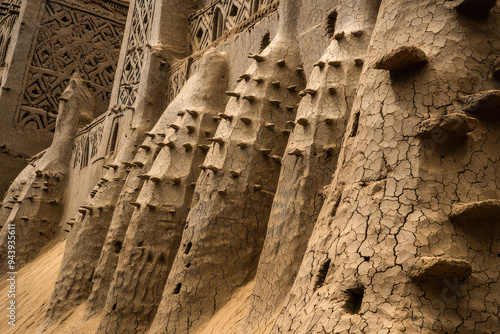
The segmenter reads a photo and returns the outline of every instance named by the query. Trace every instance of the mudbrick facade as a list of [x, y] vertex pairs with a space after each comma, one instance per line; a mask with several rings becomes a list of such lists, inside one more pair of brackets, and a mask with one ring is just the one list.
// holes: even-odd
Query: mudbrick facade
[[26, 163], [26, 159], [50, 146], [55, 128], [59, 99], [69, 83], [71, 76], [78, 71], [84, 80], [88, 81], [90, 90], [95, 99], [95, 107], [87, 118], [82, 118], [82, 123], [88, 123], [107, 109], [109, 102], [126, 21], [129, 0], [105, 0], [101, 1], [79, 0], [2, 0], [0, 6], [0, 103], [3, 120], [0, 126], [0, 158], [3, 162], [0, 166], [0, 192], [4, 193], [10, 181], [22, 170]]
[[[202, 334], [355, 333], [490, 334], [500, 332], [500, 149], [500, 6], [493, 0], [132, 0], [125, 5], [120, 1], [42, 1], [43, 6], [28, 10], [42, 21], [35, 39], [23, 40], [18, 23], [32, 1], [6, 1], [0, 8], [0, 60], [4, 67], [0, 105], [5, 116], [3, 94], [17, 95], [16, 125], [54, 132], [52, 145], [32, 158], [11, 184], [0, 207], [0, 276], [14, 271], [18, 277], [17, 326], [0, 323], [1, 333], [87, 333]], [[51, 44], [51, 32], [70, 20], [73, 37], [86, 30], [88, 53], [79, 53], [57, 38]], [[33, 48], [29, 61], [13, 66], [12, 38]], [[5, 87], [11, 72], [25, 77], [23, 83]], [[0, 300], [7, 305], [8, 285], [2, 281]], [[11, 252], [11, 235], [15, 235], [15, 256]], [[126, 25], [119, 16], [128, 7]], [[18, 144], [6, 136], [6, 147]], [[122, 50], [114, 49], [118, 39]]]

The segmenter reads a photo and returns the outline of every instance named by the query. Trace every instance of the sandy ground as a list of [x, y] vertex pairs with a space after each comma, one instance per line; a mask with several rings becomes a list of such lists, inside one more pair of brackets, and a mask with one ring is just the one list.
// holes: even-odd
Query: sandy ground
[[[0, 284], [0, 304], [2, 309], [0, 323], [0, 333], [5, 334], [28, 334], [35, 333], [37, 328], [41, 323], [44, 317], [46, 309], [50, 300], [58, 273], [60, 265], [64, 253], [65, 241], [56, 244], [37, 259], [23, 268], [17, 273], [16, 284], [16, 324], [14, 327], [8, 324], [7, 313], [9, 286], [4, 275]], [[70, 334], [91, 333], [93, 327], [97, 328], [98, 324], [99, 318], [92, 319], [83, 325], [80, 320], [83, 313], [85, 305], [80, 305], [79, 307], [65, 315], [60, 322], [46, 331], [47, 334]], [[83, 331], [79, 328], [85, 328]]]
[[54, 285], [57, 278], [59, 268], [63, 254], [65, 242], [60, 242], [35, 260], [23, 268], [17, 273], [16, 282], [16, 325], [12, 326], [8, 324], [7, 312], [9, 288], [5, 276], [2, 276], [2, 281], [0, 284], [0, 303], [2, 311], [0, 321], [0, 333], [33, 333], [42, 320], [53, 290]]
[[[16, 326], [8, 325], [7, 313], [9, 286], [4, 275], [0, 284], [0, 304], [2, 309], [0, 323], [0, 334], [34, 334], [42, 322], [53, 291], [54, 286], [64, 252], [65, 242], [59, 242], [49, 249], [37, 259], [23, 268], [17, 273], [16, 292]], [[212, 319], [197, 334], [236, 334], [240, 323], [245, 315], [247, 303], [253, 287], [253, 280], [239, 289], [228, 303], [216, 313]], [[82, 334], [95, 333], [99, 324], [100, 318], [95, 317], [86, 322], [81, 321], [85, 308], [85, 302], [63, 316], [59, 322], [47, 329], [46, 334]]]
[[253, 281], [251, 281], [236, 292], [231, 300], [218, 311], [215, 314], [210, 321], [206, 324], [202, 330], [195, 334], [236, 334], [241, 321], [244, 317], [246, 312], [247, 302], [251, 294], [253, 287]]

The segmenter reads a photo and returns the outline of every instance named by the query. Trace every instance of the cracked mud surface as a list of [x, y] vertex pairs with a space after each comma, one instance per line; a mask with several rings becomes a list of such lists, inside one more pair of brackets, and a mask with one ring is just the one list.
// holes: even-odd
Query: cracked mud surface
[[[278, 31], [265, 49], [250, 54], [251, 64], [236, 83], [228, 80], [242, 63], [212, 49], [196, 56], [192, 76], [158, 121], [149, 122], [153, 107], [145, 102], [134, 109], [138, 120], [114, 163], [109, 165], [94, 194], [81, 207], [81, 214], [70, 234], [52, 301], [40, 332], [70, 309], [86, 310], [81, 322], [92, 321], [92, 333], [232, 333], [236, 334], [289, 333], [420, 333], [424, 334], [491, 333], [499, 332], [500, 274], [499, 107], [500, 8], [492, 1], [402, 0], [311, 1], [280, 0]], [[320, 21], [331, 42], [313, 64], [303, 37], [318, 27], [313, 24], [302, 31], [300, 18], [312, 8], [330, 8]], [[22, 188], [17, 181], [4, 201], [15, 201]], [[17, 178], [22, 181], [35, 171], [31, 168]]]

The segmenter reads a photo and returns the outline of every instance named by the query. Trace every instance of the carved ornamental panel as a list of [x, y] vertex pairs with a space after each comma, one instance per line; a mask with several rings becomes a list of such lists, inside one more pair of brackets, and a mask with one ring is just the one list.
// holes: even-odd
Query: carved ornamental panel
[[103, 137], [104, 123], [105, 117], [102, 116], [85, 128], [76, 136], [73, 151], [73, 169], [78, 167], [83, 168], [87, 166], [97, 154], [99, 147]]
[[168, 75], [168, 91], [167, 104], [174, 100], [184, 85], [187, 80], [189, 76], [189, 72], [191, 63], [191, 58], [185, 58], [184, 60], [174, 65]]
[[66, 87], [72, 74], [77, 70], [89, 83], [90, 89], [99, 104], [109, 101], [122, 39], [125, 22], [127, 7], [115, 1], [105, 0], [98, 4], [87, 0], [76, 2], [72, 1], [48, 0], [36, 40], [31, 64], [28, 74], [21, 105], [17, 118], [18, 125], [53, 131], [58, 109], [58, 99]]
[[0, 67], [4, 67], [6, 54], [10, 43], [11, 38], [12, 30], [17, 19], [19, 15], [19, 11], [21, 3], [21, 0], [9, 0], [0, 2]]
[[213, 2], [208, 6], [198, 11], [190, 16], [190, 24], [191, 46], [193, 52], [204, 49], [221, 37], [224, 32], [229, 32], [252, 23], [256, 19], [258, 19], [269, 12], [275, 10], [279, 1], [277, 0], [219, 0]]
[[127, 44], [128, 48], [121, 79], [120, 80], [120, 88], [118, 96], [118, 103], [127, 106], [132, 106], [136, 101], [139, 84], [144, 61], [144, 49], [148, 44], [151, 32], [152, 23], [155, 7], [155, 0], [136, 0], [133, 12], [131, 29]]

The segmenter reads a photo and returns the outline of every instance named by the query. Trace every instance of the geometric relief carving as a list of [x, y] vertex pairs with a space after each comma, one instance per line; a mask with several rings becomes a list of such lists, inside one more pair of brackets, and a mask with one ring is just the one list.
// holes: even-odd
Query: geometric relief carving
[[188, 78], [191, 62], [191, 58], [189, 57], [184, 59], [175, 65], [168, 74], [168, 87], [167, 104], [174, 100], [184, 85]]
[[213, 42], [221, 37], [221, 32], [233, 30], [250, 19], [255, 13], [264, 14], [274, 2], [275, 6], [279, 0], [219, 0], [213, 2], [208, 6], [196, 12], [189, 17], [190, 23], [190, 34], [192, 51], [195, 52], [203, 49], [207, 47]]
[[120, 80], [120, 87], [118, 95], [118, 103], [125, 106], [131, 106], [135, 103], [144, 62], [144, 50], [147, 46], [149, 41], [154, 13], [155, 7], [155, 0], [136, 0], [133, 11], [132, 20], [130, 27], [130, 31], [127, 43], [127, 53], [124, 62], [123, 71]]
[[125, 23], [126, 7], [114, 9], [110, 11], [109, 7], [91, 6], [57, 0], [48, 0], [45, 7], [45, 11], [34, 47], [34, 51], [17, 120], [18, 124], [53, 131], [58, 108], [58, 99], [68, 84], [72, 74], [77, 71], [81, 74], [82, 78], [88, 82], [90, 90], [97, 102], [105, 102], [109, 101]]
[[103, 135], [104, 123], [105, 117], [101, 117], [89, 125], [92, 128], [86, 128], [82, 130], [82, 132], [78, 133], [75, 139], [73, 151], [73, 168], [80, 166], [81, 169], [87, 166], [89, 162], [91, 162], [93, 157], [97, 154], [99, 146], [102, 140]]
[[0, 3], [0, 67], [4, 67], [6, 54], [10, 43], [12, 31], [14, 25], [19, 15], [19, 9], [21, 4], [21, 0], [5, 0]]

